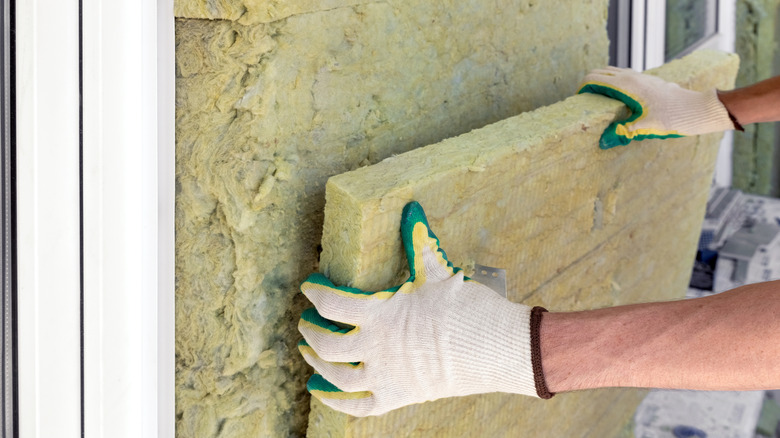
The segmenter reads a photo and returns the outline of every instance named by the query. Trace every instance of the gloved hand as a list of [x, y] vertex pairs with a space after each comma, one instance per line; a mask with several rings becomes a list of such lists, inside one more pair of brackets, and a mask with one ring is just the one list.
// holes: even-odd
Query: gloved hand
[[633, 113], [628, 119], [610, 124], [601, 136], [600, 148], [607, 149], [620, 145], [627, 145], [633, 140], [681, 137], [735, 129], [735, 125], [726, 109], [718, 98], [715, 90], [703, 92], [691, 91], [653, 76], [639, 73], [633, 70], [613, 67], [606, 67], [605, 69], [595, 70], [586, 76], [578, 94], [587, 92], [604, 95], [622, 101]]
[[[539, 352], [538, 332], [544, 310], [513, 303], [503, 298], [484, 285], [464, 277], [462, 271], [449, 263], [419, 204], [413, 201], [404, 208], [401, 225], [401, 232], [411, 276], [403, 285], [379, 292], [365, 292], [358, 289], [334, 286], [323, 274], [312, 274], [301, 286], [302, 291], [316, 307], [303, 312], [298, 328], [306, 339], [298, 345], [303, 357], [316, 371], [306, 386], [313, 395], [332, 408], [356, 416], [379, 415], [402, 406], [447, 397], [500, 391], [548, 398], [552, 396], [544, 385]], [[332, 321], [355, 326], [347, 329], [337, 327]]]

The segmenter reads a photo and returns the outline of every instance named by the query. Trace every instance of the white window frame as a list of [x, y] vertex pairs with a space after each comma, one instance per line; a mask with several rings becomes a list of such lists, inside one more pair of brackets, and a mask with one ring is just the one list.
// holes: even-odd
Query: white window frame
[[[80, 313], [79, 306], [80, 284], [79, 200], [78, 25], [77, 0], [62, 0], [45, 5], [39, 0], [16, 2], [17, 124], [18, 322], [18, 392], [20, 437], [76, 436], [80, 429]], [[56, 33], [56, 38], [45, 38], [45, 29]]]
[[[174, 25], [172, 0], [123, 2], [81, 0], [82, 65], [79, 69], [79, 0], [16, 0], [17, 126], [18, 327], [19, 432], [21, 436], [174, 437], [174, 395]], [[79, 99], [79, 70], [82, 74], [83, 98]], [[81, 136], [79, 105], [83, 108]]]
[[[637, 47], [640, 51], [644, 49], [644, 53], [637, 53], [637, 59], [632, 58], [632, 67], [640, 71], [657, 67], [665, 63], [665, 43], [666, 1], [660, 1], [634, 0], [634, 6], [638, 11], [638, 16], [634, 22], [640, 25], [633, 27], [633, 36], [644, 41], [643, 48]], [[735, 51], [735, 34], [736, 0], [717, 0], [718, 15], [717, 32], [695, 45], [692, 49], [708, 48], [730, 52]]]
[[[631, 10], [631, 42], [629, 67], [637, 71], [642, 71], [660, 66], [665, 63], [665, 37], [666, 15], [666, 2], [662, 0], [630, 0]], [[736, 0], [717, 0], [718, 13], [717, 32], [697, 44], [693, 49], [707, 48], [733, 52], [735, 48], [735, 31]]]

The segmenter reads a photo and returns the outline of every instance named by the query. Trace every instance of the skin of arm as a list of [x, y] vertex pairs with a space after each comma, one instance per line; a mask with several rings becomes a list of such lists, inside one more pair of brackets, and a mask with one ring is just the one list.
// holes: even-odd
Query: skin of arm
[[729, 112], [741, 125], [763, 122], [771, 122], [780, 121], [780, 75], [757, 83], [750, 86], [729, 91], [718, 91], [718, 97]]
[[780, 280], [743, 286], [724, 293], [702, 298], [679, 301], [641, 304], [578, 312], [544, 314], [540, 331], [542, 364], [548, 388], [553, 392], [559, 392], [610, 387], [666, 388], [700, 390], [752, 390], [780, 388]]
[[[780, 388], [780, 280], [744, 286], [724, 293], [692, 300], [641, 304], [570, 313], [547, 313], [543, 316], [540, 332], [542, 364], [547, 385], [551, 393], [610, 387], [632, 387], [704, 390], [752, 390]], [[780, 75], [750, 86], [729, 91], [718, 91], [718, 98], [740, 125], [780, 121]]]

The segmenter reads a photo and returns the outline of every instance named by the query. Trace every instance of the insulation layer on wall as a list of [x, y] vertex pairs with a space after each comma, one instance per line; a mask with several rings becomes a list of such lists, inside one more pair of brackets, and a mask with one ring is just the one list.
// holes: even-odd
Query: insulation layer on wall
[[[411, 200], [419, 200], [451, 261], [469, 271], [476, 263], [507, 269], [508, 296], [511, 301], [544, 306], [552, 311], [570, 311], [639, 302], [681, 298], [687, 289], [721, 134], [649, 142], [645, 141], [604, 151], [598, 148], [599, 137], [609, 122], [623, 115], [623, 104], [600, 96], [578, 95], [563, 101], [330, 179], [327, 185], [321, 270], [336, 283], [374, 291], [396, 285], [408, 276], [398, 231], [402, 207]], [[353, 418], [332, 410], [314, 400], [308, 434], [313, 437], [468, 436], [614, 436], [631, 416], [644, 392], [635, 390], [599, 390], [558, 395], [548, 402], [504, 393], [446, 399], [410, 406], [377, 417]], [[704, 50], [661, 67], [651, 73], [694, 90], [732, 88], [738, 65], [737, 56]]]
[[[736, 50], [742, 60], [736, 86], [748, 86], [760, 81], [780, 74], [780, 48], [777, 43], [780, 36], [780, 0], [737, 0], [736, 31], [737, 29]], [[734, 131], [733, 170], [733, 186], [748, 192], [763, 195], [780, 196], [780, 123], [763, 123], [745, 126], [745, 132]]]
[[306, 304], [297, 287], [310, 272], [317, 270], [323, 215], [326, 178], [571, 96], [586, 71], [607, 64], [606, 1], [546, 2], [525, 0], [403, 1], [360, 1], [176, 0], [176, 153], [177, 167], [176, 232], [176, 388], [177, 436], [186, 437], [304, 436], [310, 404], [305, 388], [308, 370], [297, 351], [297, 320]]

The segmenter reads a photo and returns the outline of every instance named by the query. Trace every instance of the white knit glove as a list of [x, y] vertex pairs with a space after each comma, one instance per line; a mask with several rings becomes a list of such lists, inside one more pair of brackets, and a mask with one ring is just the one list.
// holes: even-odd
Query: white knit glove
[[[402, 406], [448, 397], [493, 392], [507, 392], [547, 398], [552, 396], [545, 387], [539, 355], [538, 330], [544, 310], [510, 302], [480, 283], [464, 278], [463, 273], [449, 263], [419, 204], [412, 202], [404, 208], [401, 231], [411, 274], [409, 280], [399, 287], [373, 293], [334, 285], [322, 274], [312, 274], [300, 287], [317, 308], [303, 312], [298, 328], [305, 338], [298, 346], [305, 359], [317, 371], [308, 382], [308, 390], [331, 408], [356, 416], [379, 415]], [[331, 321], [354, 326], [350, 329], [340, 328]], [[531, 319], [535, 324], [532, 336]]]
[[626, 145], [632, 141], [656, 138], [672, 138], [717, 132], [735, 129], [735, 125], [724, 105], [720, 102], [715, 89], [704, 92], [691, 91], [657, 77], [639, 73], [633, 70], [612, 67], [593, 71], [585, 77], [579, 93], [587, 92], [604, 95], [622, 101], [633, 113], [628, 119], [612, 123], [601, 136], [600, 147], [606, 149], [620, 145]]

